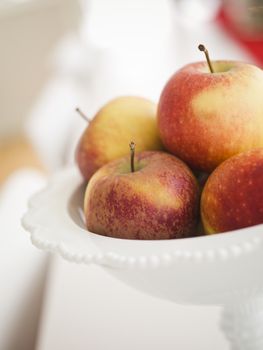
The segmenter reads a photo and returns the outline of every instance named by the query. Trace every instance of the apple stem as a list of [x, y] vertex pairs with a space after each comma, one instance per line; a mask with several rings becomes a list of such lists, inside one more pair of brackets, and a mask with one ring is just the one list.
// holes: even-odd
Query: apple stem
[[130, 161], [131, 167], [131, 172], [134, 172], [135, 171], [134, 166], [134, 162], [135, 148], [135, 144], [132, 140], [132, 143], [131, 141], [129, 145], [130, 147], [130, 152], [131, 158], [130, 156], [131, 163]]
[[75, 110], [86, 122], [90, 123], [91, 120], [78, 108], [75, 109]]
[[211, 63], [208, 50], [206, 48], [204, 45], [200, 44], [198, 47], [199, 50], [205, 53], [206, 59], [211, 73], [214, 73], [214, 70]]

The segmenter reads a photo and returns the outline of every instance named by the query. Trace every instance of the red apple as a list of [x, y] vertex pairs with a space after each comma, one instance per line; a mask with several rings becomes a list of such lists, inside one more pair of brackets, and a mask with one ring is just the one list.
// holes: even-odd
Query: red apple
[[184, 161], [192, 168], [206, 172], [210, 172], [222, 162], [233, 155], [259, 147], [263, 147], [263, 100], [262, 96], [263, 86], [263, 71], [257, 67], [252, 65], [233, 61], [214, 61], [212, 64], [214, 73], [210, 73], [206, 62], [188, 64], [173, 75], [164, 88], [160, 98], [158, 109], [158, 124], [161, 138], [165, 147], [172, 153]]
[[261, 148], [237, 155], [227, 160], [223, 163], [211, 174], [206, 183], [202, 194], [201, 203], [201, 214], [203, 223], [206, 233], [213, 233], [229, 231], [245, 227], [263, 223], [263, 148]]
[[139, 152], [134, 158], [134, 171], [132, 173], [129, 156], [111, 162], [101, 168], [93, 175], [86, 189], [84, 204], [84, 211], [88, 230], [98, 234], [114, 237], [132, 239], [165, 239], [186, 237], [194, 235], [198, 216], [199, 200], [199, 190], [196, 179], [188, 167], [180, 160], [173, 156], [163, 152]]

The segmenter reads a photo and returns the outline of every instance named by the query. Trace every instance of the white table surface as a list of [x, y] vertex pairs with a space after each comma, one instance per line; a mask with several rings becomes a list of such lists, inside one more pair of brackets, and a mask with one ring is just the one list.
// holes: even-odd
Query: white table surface
[[38, 342], [37, 350], [53, 350], [57, 349], [70, 350], [74, 349], [81, 350], [103, 350], [107, 349], [122, 350], [146, 349], [153, 350], [172, 350], [176, 349], [185, 350], [227, 350], [228, 346], [222, 334], [217, 325], [220, 313], [220, 307], [181, 306], [146, 295], [116, 280], [101, 268], [97, 266], [87, 266], [67, 263], [60, 258], [54, 258], [48, 282]]

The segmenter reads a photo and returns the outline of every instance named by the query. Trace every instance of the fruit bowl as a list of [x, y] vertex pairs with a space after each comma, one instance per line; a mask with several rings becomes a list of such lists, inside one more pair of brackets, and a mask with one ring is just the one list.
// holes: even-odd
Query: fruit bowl
[[84, 185], [77, 169], [71, 168], [62, 171], [53, 177], [46, 189], [35, 195], [29, 202], [29, 208], [22, 220], [23, 227], [30, 232], [32, 242], [37, 248], [57, 253], [67, 260], [73, 262], [87, 264], [94, 263], [102, 266], [115, 277], [136, 288], [149, 294], [183, 304], [224, 305], [224, 310], [221, 324], [234, 349], [263, 349], [263, 297], [263, 224], [227, 233], [181, 239], [148, 241], [119, 239], [102, 236], [90, 232], [85, 229], [82, 208], [84, 189]]

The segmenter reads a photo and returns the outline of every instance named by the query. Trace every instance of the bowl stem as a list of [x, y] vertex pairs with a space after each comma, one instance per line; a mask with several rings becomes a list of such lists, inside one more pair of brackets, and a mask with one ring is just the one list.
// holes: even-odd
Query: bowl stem
[[231, 305], [226, 305], [223, 310], [221, 322], [221, 327], [226, 337], [229, 341], [231, 345], [232, 350], [263, 350], [263, 296], [260, 297], [252, 298], [245, 300], [243, 300]]

